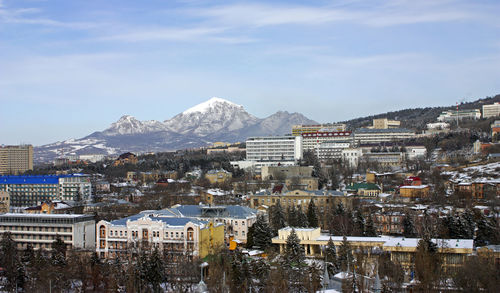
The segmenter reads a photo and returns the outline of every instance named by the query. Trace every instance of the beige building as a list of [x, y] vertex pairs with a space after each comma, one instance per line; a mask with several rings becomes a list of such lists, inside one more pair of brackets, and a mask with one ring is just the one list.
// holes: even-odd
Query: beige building
[[0, 146], [0, 175], [5, 174], [11, 174], [15, 175], [29, 170], [33, 170], [33, 145], [21, 145], [19, 146]]
[[400, 127], [401, 122], [396, 120], [390, 120], [386, 118], [381, 118], [377, 119], [373, 119], [373, 124], [371, 128], [377, 129], [381, 129], [398, 128]]
[[107, 258], [126, 257], [130, 254], [136, 253], [141, 249], [150, 249], [155, 246], [162, 251], [167, 251], [175, 255], [188, 255], [191, 257], [198, 257], [202, 258], [215, 252], [217, 248], [224, 245], [224, 226], [219, 223], [215, 224], [211, 222], [201, 221], [197, 219], [184, 217], [173, 217], [169, 215], [162, 214], [162, 211], [146, 211], [129, 217], [109, 222], [102, 220], [97, 223], [97, 246], [96, 250], [100, 258]]
[[300, 136], [304, 133], [310, 133], [317, 132], [324, 129], [325, 130], [341, 132], [342, 131], [346, 131], [346, 124], [340, 123], [332, 124], [326, 123], [328, 124], [307, 125], [293, 125], [292, 128], [292, 135], [295, 136]]
[[10, 210], [10, 195], [8, 192], [4, 191], [0, 191], [0, 213], [8, 213]]
[[318, 178], [314, 177], [292, 177], [286, 179], [285, 182], [286, 185], [289, 190], [299, 189], [302, 190], [307, 190], [311, 191], [318, 190], [319, 185], [319, 181]]
[[227, 171], [223, 169], [219, 169], [217, 170], [212, 170], [208, 171], [205, 175], [205, 178], [212, 184], [219, 183], [219, 184], [223, 183], [232, 179], [232, 173]]
[[285, 179], [295, 177], [312, 177], [313, 167], [311, 166], [263, 166], [261, 169], [261, 179], [266, 180]]
[[301, 206], [303, 211], [307, 210], [310, 201], [313, 199], [319, 213], [324, 213], [331, 210], [332, 205], [336, 206], [338, 203], [342, 203], [348, 209], [352, 204], [350, 198], [345, 196], [343, 192], [332, 190], [317, 190], [313, 191], [303, 190], [293, 190], [288, 192], [278, 193], [274, 193], [270, 191], [260, 192], [250, 195], [250, 206], [253, 208], [257, 208], [261, 206], [266, 206], [268, 207], [277, 204], [279, 199], [281, 206], [285, 209], [288, 207], [296, 206]]
[[70, 214], [31, 214], [8, 213], [4, 214], [0, 214], [0, 234], [6, 232], [11, 232], [13, 240], [17, 243], [17, 249], [25, 249], [29, 243], [35, 249], [50, 249], [57, 236], [60, 236], [68, 248], [90, 249], [95, 250], [95, 221], [93, 215]]
[[[363, 237], [347, 236], [346, 239], [354, 250], [364, 251], [370, 257], [373, 252], [377, 252], [384, 251], [390, 253], [392, 261], [400, 263], [404, 269], [409, 270], [414, 264], [415, 256], [419, 240], [418, 238], [393, 237], [389, 236], [373, 237]], [[467, 256], [474, 252], [472, 239], [431, 239], [438, 246], [438, 252], [441, 258], [443, 266], [445, 270], [462, 265], [465, 261]], [[339, 247], [343, 241], [343, 236], [333, 236], [321, 233], [319, 228], [294, 228], [307, 257], [323, 257], [323, 253], [328, 243], [331, 238], [335, 246]], [[272, 239], [272, 243], [280, 246], [280, 252], [284, 253], [286, 246], [286, 241], [293, 229], [289, 227], [278, 230], [278, 236]]]

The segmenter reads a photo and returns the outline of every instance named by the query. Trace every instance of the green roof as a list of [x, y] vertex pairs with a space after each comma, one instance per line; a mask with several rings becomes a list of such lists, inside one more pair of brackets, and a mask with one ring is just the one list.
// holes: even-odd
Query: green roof
[[352, 191], [358, 191], [359, 189], [372, 190], [380, 190], [380, 188], [377, 184], [371, 183], [362, 182], [360, 183], [354, 183], [347, 186], [346, 189]]

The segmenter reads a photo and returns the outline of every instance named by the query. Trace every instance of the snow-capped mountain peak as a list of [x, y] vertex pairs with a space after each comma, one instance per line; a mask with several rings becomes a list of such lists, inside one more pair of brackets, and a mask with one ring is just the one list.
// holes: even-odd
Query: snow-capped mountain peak
[[118, 135], [129, 134], [144, 133], [164, 130], [165, 126], [161, 122], [153, 120], [147, 121], [141, 121], [132, 116], [128, 115], [124, 115], [117, 121], [111, 124], [111, 126], [102, 133], [109, 136]]
[[212, 98], [206, 101], [188, 109], [181, 113], [186, 115], [189, 114], [198, 112], [201, 113], [205, 113], [216, 107], [217, 105], [221, 104], [225, 104], [224, 106], [236, 107], [239, 108], [243, 109], [243, 106], [234, 103], [224, 99], [217, 97], [212, 97]]

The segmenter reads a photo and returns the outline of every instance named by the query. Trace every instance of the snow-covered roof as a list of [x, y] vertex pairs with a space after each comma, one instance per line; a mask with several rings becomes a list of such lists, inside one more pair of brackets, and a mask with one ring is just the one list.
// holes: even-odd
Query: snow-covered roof
[[[440, 248], [454, 248], [473, 249], [473, 239], [432, 239], [431, 241], [436, 244]], [[418, 247], [418, 242], [422, 239], [416, 238], [393, 237], [395, 238], [390, 238], [385, 242], [384, 247]]]

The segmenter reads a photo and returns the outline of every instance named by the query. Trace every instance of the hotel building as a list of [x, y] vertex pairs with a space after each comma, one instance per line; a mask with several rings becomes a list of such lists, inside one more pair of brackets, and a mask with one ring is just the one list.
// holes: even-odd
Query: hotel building
[[17, 174], [22, 173], [29, 170], [33, 170], [33, 145], [21, 145], [19, 146], [0, 146], [0, 175], [11, 174]]

